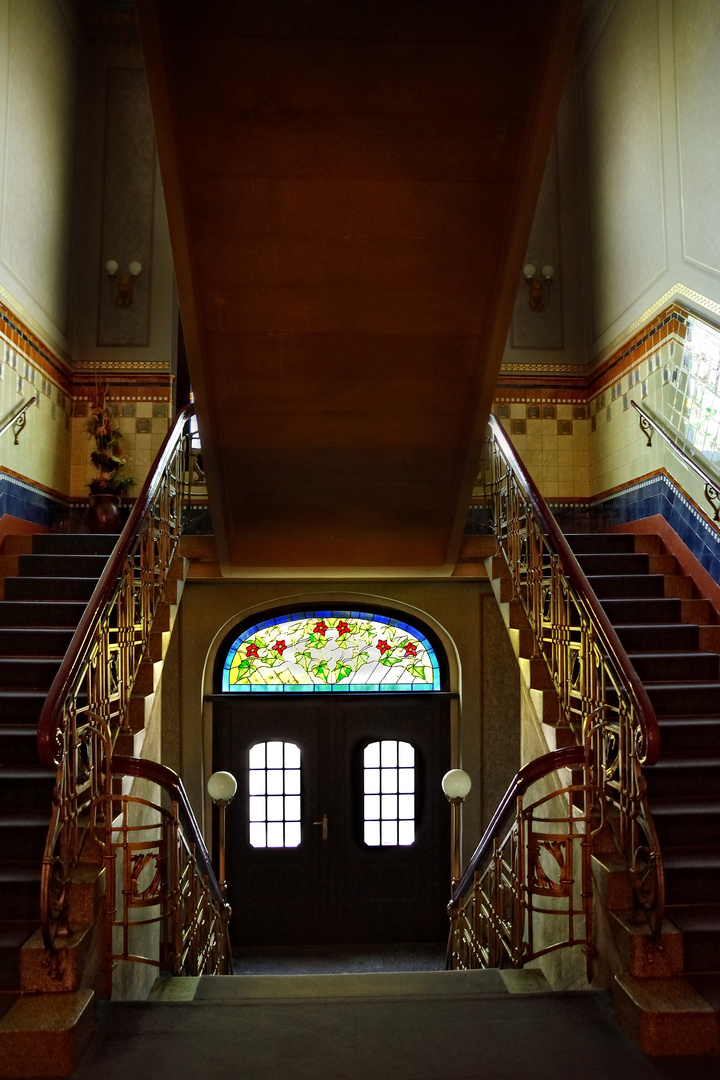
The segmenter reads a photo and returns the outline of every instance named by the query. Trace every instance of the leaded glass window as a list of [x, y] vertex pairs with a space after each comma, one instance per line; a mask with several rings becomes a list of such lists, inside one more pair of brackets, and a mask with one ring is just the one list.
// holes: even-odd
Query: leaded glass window
[[299, 846], [301, 839], [301, 759], [300, 748], [292, 742], [270, 741], [254, 744], [249, 751], [249, 839], [251, 846], [258, 848], [286, 848]]
[[414, 844], [415, 834], [415, 752], [413, 746], [407, 742], [395, 740], [384, 740], [370, 743], [365, 747], [363, 761], [363, 803], [364, 841], [369, 846], [408, 846]]
[[325, 610], [297, 612], [268, 618], [246, 629], [235, 639], [225, 657], [222, 673], [222, 692], [393, 691], [431, 691], [440, 689], [439, 663], [432, 645], [419, 629], [396, 618], [361, 611]]

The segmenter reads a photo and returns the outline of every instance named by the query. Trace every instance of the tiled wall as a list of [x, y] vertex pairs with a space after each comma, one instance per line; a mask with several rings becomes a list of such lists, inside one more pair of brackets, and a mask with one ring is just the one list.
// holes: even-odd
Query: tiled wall
[[589, 424], [587, 406], [584, 400], [561, 391], [506, 388], [498, 393], [493, 410], [541, 492], [548, 500], [575, 498], [585, 498], [589, 495], [588, 470], [588, 438]]
[[[122, 433], [120, 455], [127, 460], [121, 474], [135, 477], [137, 483], [130, 493], [136, 496], [164, 439], [170, 422], [172, 392], [169, 377], [153, 377], [133, 379], [129, 377], [111, 382], [108, 399], [116, 411], [116, 425]], [[87, 484], [97, 475], [90, 461], [90, 454], [95, 447], [87, 428], [90, 404], [94, 394], [94, 385], [89, 384], [78, 388], [72, 410], [71, 428], [72, 434], [72, 451], [70, 475], [70, 495], [77, 498], [87, 496]]]
[[54, 355], [15, 318], [9, 310], [0, 306], [0, 425], [4, 423], [22, 403], [35, 397], [35, 401], [26, 412], [26, 423], [16, 442], [11, 429], [0, 438], [0, 469], [3, 473], [16, 476], [51, 494], [65, 495], [68, 490], [71, 440], [70, 419], [72, 400], [68, 369], [61, 358]]
[[[94, 445], [87, 431], [89, 405], [95, 393], [95, 376], [73, 373], [66, 361], [49, 350], [9, 309], [0, 304], [0, 425], [10, 418], [18, 406], [36, 397], [26, 412], [26, 422], [16, 441], [11, 429], [0, 438], [0, 517], [6, 514], [48, 527], [57, 527], [67, 515], [67, 500], [83, 500], [88, 496], [87, 484], [96, 475], [89, 458]], [[138, 492], [169, 428], [172, 406], [172, 382], [171, 375], [138, 373], [113, 376], [109, 395], [117, 410], [117, 424], [123, 435], [122, 454], [128, 462], [124, 471], [138, 480], [132, 494]]]
[[[519, 379], [501, 378], [493, 409], [543, 495], [561, 515], [580, 502], [586, 518], [584, 528], [609, 528], [658, 514], [662, 516], [715, 580], [720, 582], [720, 532], [713, 522], [714, 507], [705, 497], [705, 484], [656, 432], [649, 446], [634, 401], [680, 440], [706, 470], [718, 469], [713, 459], [720, 454], [720, 401], [720, 342], [716, 332], [674, 304], [611, 355], [584, 382], [565, 392], [522, 386]], [[468, 531], [484, 528], [484, 521], [469, 521]], [[708, 456], [703, 461], [698, 448]]]

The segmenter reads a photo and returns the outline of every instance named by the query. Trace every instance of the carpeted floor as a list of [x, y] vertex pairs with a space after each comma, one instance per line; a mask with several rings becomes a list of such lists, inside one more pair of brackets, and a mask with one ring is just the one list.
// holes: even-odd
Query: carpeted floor
[[[720, 1059], [646, 1059], [616, 1024], [609, 995], [595, 992], [545, 993], [541, 976], [534, 989], [527, 972], [492, 972], [366, 973], [275, 977], [168, 980], [165, 996], [146, 1003], [100, 1003], [97, 1012], [97, 1031], [72, 1080], [269, 1080], [515, 1080], [707, 1080], [720, 1075]], [[194, 1000], [170, 1000], [182, 991], [194, 996]]]

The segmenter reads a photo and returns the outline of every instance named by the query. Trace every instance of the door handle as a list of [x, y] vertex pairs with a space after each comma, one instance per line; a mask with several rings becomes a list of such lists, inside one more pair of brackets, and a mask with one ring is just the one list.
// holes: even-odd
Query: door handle
[[322, 825], [322, 840], [327, 842], [328, 834], [328, 817], [326, 813], [324, 813], [321, 819], [312, 823], [315, 825]]

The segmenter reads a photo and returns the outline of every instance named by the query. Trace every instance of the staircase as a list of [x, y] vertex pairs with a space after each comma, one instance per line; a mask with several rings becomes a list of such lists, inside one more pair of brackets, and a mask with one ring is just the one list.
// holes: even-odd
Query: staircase
[[677, 573], [675, 556], [663, 554], [658, 536], [594, 533], [567, 535], [567, 539], [646, 688], [657, 714], [661, 737], [661, 751], [658, 763], [645, 771], [649, 800], [662, 851], [666, 888], [666, 917], [682, 934], [682, 972], [695, 989], [718, 1010], [720, 1001], [720, 625], [709, 601], [698, 598], [692, 579]]
[[19, 949], [40, 923], [39, 907], [41, 864], [50, 815], [55, 771], [39, 766], [36, 749], [36, 729], [42, 705], [75, 630], [117, 539], [115, 535], [44, 534], [6, 538], [4, 557], [4, 599], [0, 600], [0, 1016], [13, 1003], [20, 989]]

